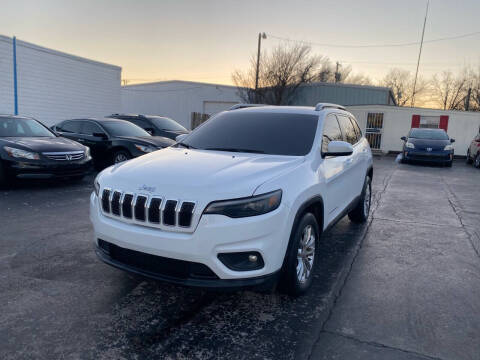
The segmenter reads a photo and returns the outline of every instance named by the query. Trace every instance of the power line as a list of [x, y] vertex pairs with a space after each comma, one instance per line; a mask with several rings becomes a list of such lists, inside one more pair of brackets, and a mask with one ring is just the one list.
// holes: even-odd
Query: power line
[[[401, 43], [392, 44], [379, 44], [357, 45], [350, 44], [346, 45], [327, 43], [320, 43], [308, 41], [291, 39], [291, 38], [282, 37], [267, 33], [268, 36], [275, 39], [280, 40], [298, 43], [315, 46], [329, 47], [336, 48], [377, 48], [400, 47], [406, 47], [411, 46], [420, 45], [421, 41]], [[458, 35], [447, 37], [433, 39], [429, 40], [426, 40], [422, 43], [432, 43], [444, 41], [453, 40], [480, 35], [480, 31]]]

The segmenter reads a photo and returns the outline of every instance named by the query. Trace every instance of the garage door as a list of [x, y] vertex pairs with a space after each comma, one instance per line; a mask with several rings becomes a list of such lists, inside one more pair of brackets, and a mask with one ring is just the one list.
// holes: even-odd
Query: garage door
[[234, 105], [239, 103], [237, 102], [228, 102], [208, 101], [204, 101], [204, 110], [203, 112], [207, 114], [212, 115], [217, 113], [228, 109]]

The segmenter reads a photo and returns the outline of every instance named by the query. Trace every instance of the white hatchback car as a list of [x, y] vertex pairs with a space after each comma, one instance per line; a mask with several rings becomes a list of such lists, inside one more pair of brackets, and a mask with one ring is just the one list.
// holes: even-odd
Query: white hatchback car
[[309, 289], [317, 260], [319, 239], [323, 231], [347, 214], [353, 222], [364, 222], [368, 217], [371, 199], [372, 157], [369, 145], [352, 114], [339, 105], [319, 104], [315, 107], [262, 106], [225, 111], [213, 117], [173, 146], [105, 169], [97, 176], [90, 202], [90, 210], [98, 256], [105, 262], [118, 268], [158, 279], [191, 286], [225, 288], [277, 284], [289, 294], [298, 295]]

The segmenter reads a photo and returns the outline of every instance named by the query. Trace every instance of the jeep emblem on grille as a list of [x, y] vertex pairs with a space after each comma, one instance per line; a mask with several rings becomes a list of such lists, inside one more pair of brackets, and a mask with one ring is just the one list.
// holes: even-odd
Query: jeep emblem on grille
[[143, 185], [138, 188], [139, 191], [144, 191], [151, 192], [151, 193], [155, 192], [156, 188], [155, 187], [151, 187], [146, 185]]

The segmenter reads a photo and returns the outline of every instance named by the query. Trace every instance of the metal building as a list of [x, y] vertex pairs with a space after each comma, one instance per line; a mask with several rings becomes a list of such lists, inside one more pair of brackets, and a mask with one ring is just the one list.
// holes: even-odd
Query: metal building
[[0, 113], [7, 114], [13, 114], [17, 111], [19, 115], [32, 116], [49, 126], [54, 124], [60, 120], [76, 117], [102, 117], [108, 114], [120, 111], [121, 71], [120, 67], [99, 62], [50, 49], [12, 38], [0, 35]]

